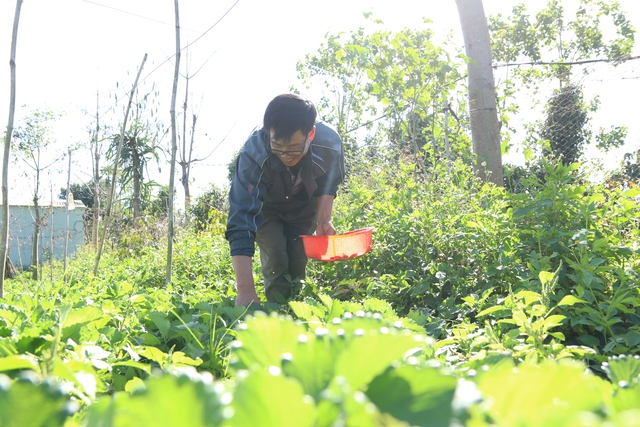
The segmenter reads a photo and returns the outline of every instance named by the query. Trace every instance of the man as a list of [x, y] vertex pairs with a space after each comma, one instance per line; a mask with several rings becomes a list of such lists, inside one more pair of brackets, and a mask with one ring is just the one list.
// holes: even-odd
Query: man
[[264, 115], [263, 127], [252, 134], [239, 154], [229, 194], [230, 210], [227, 224], [226, 237], [229, 242], [237, 286], [236, 305], [246, 306], [253, 302], [259, 303], [252, 274], [252, 258], [254, 254], [254, 243], [258, 243], [267, 301], [276, 302], [288, 299], [292, 292], [292, 283], [304, 278], [307, 261], [300, 235], [333, 235], [337, 233], [332, 223], [332, 208], [337, 189], [344, 176], [344, 163], [342, 142], [338, 134], [326, 125], [316, 121], [317, 113], [313, 103], [295, 94], [284, 94], [276, 97], [268, 105]]

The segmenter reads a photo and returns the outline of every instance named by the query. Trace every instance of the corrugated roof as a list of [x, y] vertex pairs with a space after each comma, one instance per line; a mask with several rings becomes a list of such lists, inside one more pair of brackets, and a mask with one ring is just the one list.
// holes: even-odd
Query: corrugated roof
[[[49, 201], [45, 202], [44, 201], [39, 203], [39, 208], [47, 208], [52, 206], [55, 208], [66, 208], [66, 200], [54, 200], [53, 202]], [[79, 208], [80, 209], [85, 209], [87, 208], [82, 201], [78, 200], [74, 200], [72, 204], [68, 207], [71, 209]], [[9, 206], [12, 207], [34, 207], [33, 202], [20, 202], [16, 203], [10, 203]], [[0, 202], [0, 206], [2, 206], [1, 200]]]

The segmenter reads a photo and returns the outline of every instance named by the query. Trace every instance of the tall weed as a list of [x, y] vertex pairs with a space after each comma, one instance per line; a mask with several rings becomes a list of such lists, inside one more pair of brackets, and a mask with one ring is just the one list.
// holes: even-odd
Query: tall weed
[[554, 162], [544, 164], [544, 179], [534, 177], [526, 182], [529, 191], [510, 195], [512, 217], [520, 244], [519, 256], [526, 264], [529, 274], [520, 282], [524, 287], [536, 291], [541, 290], [540, 273], [559, 270], [558, 281], [550, 298], [556, 303], [568, 294], [588, 303], [565, 308], [566, 321], [563, 330], [567, 344], [588, 345], [605, 355], [635, 352], [639, 341], [638, 281], [639, 263], [637, 243], [640, 236], [638, 225], [640, 207], [635, 199], [640, 193], [634, 189], [609, 188], [589, 183], [577, 164], [569, 166]]

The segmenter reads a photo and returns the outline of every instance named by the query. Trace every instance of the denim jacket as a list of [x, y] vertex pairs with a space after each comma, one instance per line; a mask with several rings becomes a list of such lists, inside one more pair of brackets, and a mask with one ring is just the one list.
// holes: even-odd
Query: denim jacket
[[306, 201], [294, 196], [292, 174], [276, 155], [269, 151], [269, 133], [264, 129], [254, 131], [247, 141], [236, 159], [235, 173], [229, 192], [229, 213], [225, 235], [230, 245], [231, 255], [244, 255], [253, 256], [256, 232], [262, 220], [261, 212], [264, 205], [280, 210], [298, 209], [302, 204], [315, 203], [315, 197], [326, 195], [336, 195], [338, 185], [342, 182], [344, 175], [344, 162], [342, 142], [337, 132], [325, 124], [317, 122], [315, 136], [306, 155], [300, 161], [300, 176], [306, 193]]

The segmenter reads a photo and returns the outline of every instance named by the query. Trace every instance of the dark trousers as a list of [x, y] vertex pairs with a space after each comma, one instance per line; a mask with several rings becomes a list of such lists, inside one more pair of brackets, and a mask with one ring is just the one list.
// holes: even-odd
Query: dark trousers
[[277, 302], [276, 295], [279, 294], [285, 300], [292, 296], [292, 284], [304, 279], [307, 261], [300, 235], [307, 235], [315, 233], [316, 223], [316, 207], [315, 198], [308, 202], [289, 204], [278, 206], [264, 205], [262, 210], [263, 220], [257, 231], [256, 242], [260, 250], [260, 254], [266, 297], [268, 302]]

